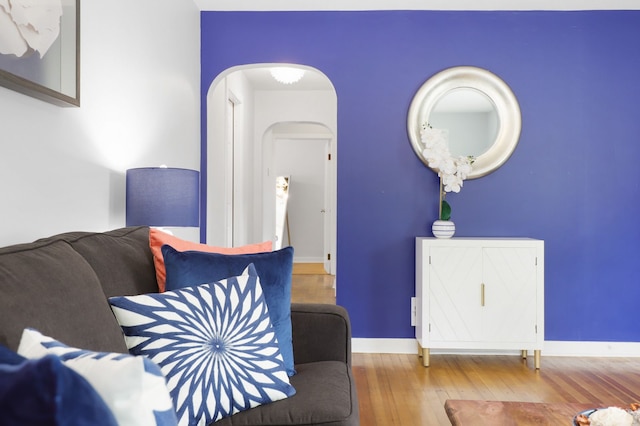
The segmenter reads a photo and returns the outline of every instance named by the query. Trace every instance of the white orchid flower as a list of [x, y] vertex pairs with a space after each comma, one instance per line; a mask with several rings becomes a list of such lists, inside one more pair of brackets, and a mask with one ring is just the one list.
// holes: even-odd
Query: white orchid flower
[[421, 141], [425, 147], [423, 151], [423, 157], [430, 168], [437, 170], [441, 181], [441, 190], [439, 191], [440, 203], [440, 208], [439, 219], [444, 220], [449, 220], [451, 211], [450, 205], [445, 200], [445, 196], [447, 192], [460, 192], [464, 181], [472, 171], [472, 165], [474, 158], [470, 156], [466, 157], [462, 156], [454, 157], [450, 153], [448, 145], [448, 129], [435, 129], [426, 122], [420, 128]]
[[438, 174], [443, 183], [443, 188], [445, 192], [459, 192], [462, 188], [464, 179], [466, 179], [472, 170], [473, 157], [453, 157], [450, 152], [448, 146], [448, 129], [435, 129], [426, 122], [421, 127], [421, 140], [426, 147], [423, 151], [423, 155], [430, 167], [439, 171]]
[[443, 184], [445, 192], [453, 192], [457, 193], [460, 192], [462, 185], [462, 179], [455, 175], [445, 175], [441, 178], [443, 178]]
[[460, 157], [457, 162], [458, 164], [457, 170], [456, 174], [463, 180], [466, 179], [471, 172], [472, 171], [471, 160], [466, 157]]

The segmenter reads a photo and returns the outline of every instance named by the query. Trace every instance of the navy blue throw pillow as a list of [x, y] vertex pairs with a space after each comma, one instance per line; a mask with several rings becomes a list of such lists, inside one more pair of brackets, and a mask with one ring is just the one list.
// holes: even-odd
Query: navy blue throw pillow
[[0, 365], [4, 364], [7, 365], [16, 365], [21, 363], [27, 360], [26, 358], [13, 351], [6, 347], [0, 344]]
[[166, 269], [166, 290], [176, 290], [186, 287], [219, 281], [227, 278], [241, 275], [248, 265], [253, 263], [258, 275], [271, 320], [288, 376], [295, 375], [291, 325], [291, 283], [294, 247], [287, 247], [276, 251], [251, 254], [230, 255], [192, 251], [179, 252], [168, 245], [163, 245], [161, 249]]
[[79, 426], [83, 425], [102, 426], [118, 426], [115, 418], [102, 399], [88, 382], [76, 372], [65, 366], [59, 358], [53, 355], [49, 355], [35, 360], [26, 360], [14, 365], [6, 364], [0, 365], [0, 423], [4, 426], [22, 426], [26, 425], [37, 426]]

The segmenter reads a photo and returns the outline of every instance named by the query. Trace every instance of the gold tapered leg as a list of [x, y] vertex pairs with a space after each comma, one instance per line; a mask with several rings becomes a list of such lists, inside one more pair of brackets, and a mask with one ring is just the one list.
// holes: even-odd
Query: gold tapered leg
[[417, 344], [418, 350], [418, 356], [421, 357], [423, 356], [423, 350], [420, 344], [419, 343]]
[[428, 348], [423, 348], [422, 351], [422, 361], [424, 367], [429, 367], [430, 361], [430, 349]]
[[521, 355], [522, 359], [527, 359], [527, 350], [521, 350]]
[[540, 369], [541, 354], [541, 350], [534, 350], [534, 363], [535, 369]]

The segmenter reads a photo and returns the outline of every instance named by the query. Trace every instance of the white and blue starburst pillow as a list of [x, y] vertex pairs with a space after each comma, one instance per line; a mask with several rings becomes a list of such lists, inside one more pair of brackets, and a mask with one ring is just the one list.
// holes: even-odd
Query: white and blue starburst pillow
[[181, 426], [207, 424], [250, 408], [292, 396], [295, 392], [289, 381], [255, 268], [250, 264], [243, 275], [215, 282], [157, 294], [109, 298], [113, 310], [124, 332], [126, 342], [132, 354], [147, 356], [158, 364], [167, 378], [167, 382]]
[[24, 329], [18, 349], [19, 354], [30, 359], [39, 359], [48, 355], [53, 355], [59, 358], [64, 365], [85, 378], [111, 411], [119, 426], [176, 426], [177, 420], [165, 379], [159, 367], [147, 358], [133, 356], [128, 354], [97, 352], [74, 348], [66, 345], [33, 329]]

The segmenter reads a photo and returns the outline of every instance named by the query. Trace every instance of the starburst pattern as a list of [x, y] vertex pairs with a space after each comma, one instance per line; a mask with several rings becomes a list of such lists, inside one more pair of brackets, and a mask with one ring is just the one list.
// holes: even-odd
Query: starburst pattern
[[115, 315], [123, 329], [130, 353], [145, 355], [157, 363], [165, 375], [178, 417], [180, 425], [197, 425], [203, 421], [207, 424], [246, 409], [291, 396], [296, 392], [289, 382], [255, 269], [251, 265], [244, 275], [216, 282], [163, 293], [110, 299]]

